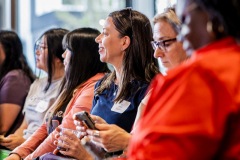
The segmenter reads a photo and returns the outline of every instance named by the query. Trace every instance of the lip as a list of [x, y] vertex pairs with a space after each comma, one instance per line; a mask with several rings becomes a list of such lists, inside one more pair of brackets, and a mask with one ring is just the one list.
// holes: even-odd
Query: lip
[[104, 47], [99, 47], [98, 53], [99, 51], [99, 53], [103, 51], [104, 49]]
[[167, 61], [162, 62], [164, 61], [161, 62], [164, 63], [165, 64], [166, 63], [170, 63]]

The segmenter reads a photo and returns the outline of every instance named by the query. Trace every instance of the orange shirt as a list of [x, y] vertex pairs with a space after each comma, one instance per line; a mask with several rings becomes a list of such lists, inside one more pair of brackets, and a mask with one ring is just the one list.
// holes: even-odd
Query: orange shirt
[[[97, 81], [101, 79], [101, 78], [105, 75], [100, 73], [91, 78], [80, 87], [70, 102], [65, 112], [65, 115], [62, 121], [62, 124], [58, 126], [60, 127], [67, 128], [75, 130], [77, 128], [76, 127], [73, 122], [73, 115], [78, 112], [85, 111], [90, 112], [92, 105], [93, 98], [94, 94], [94, 87]], [[43, 124], [31, 137], [20, 146], [13, 151], [13, 153], [18, 153], [22, 158], [31, 159], [32, 159], [49, 152], [53, 152], [56, 147], [53, 143], [56, 139], [55, 136], [58, 132], [54, 131], [49, 135], [48, 136], [47, 128], [46, 124]]]
[[151, 159], [177, 160], [177, 159], [192, 160], [225, 159], [240, 159], [240, 48], [232, 37], [228, 37], [215, 42], [195, 52], [190, 59], [178, 67], [169, 72], [167, 76], [157, 76], [152, 84], [153, 90], [151, 96], [135, 131], [129, 144], [128, 157], [129, 160]]

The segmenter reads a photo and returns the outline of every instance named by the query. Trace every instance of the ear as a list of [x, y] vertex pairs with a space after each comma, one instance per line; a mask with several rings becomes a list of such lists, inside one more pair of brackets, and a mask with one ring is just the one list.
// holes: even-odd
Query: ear
[[130, 46], [131, 41], [130, 37], [126, 36], [125, 35], [122, 39], [122, 50], [126, 50], [124, 49], [128, 48], [129, 44]]
[[60, 59], [59, 58], [55, 58], [55, 61], [58, 63], [62, 63]]

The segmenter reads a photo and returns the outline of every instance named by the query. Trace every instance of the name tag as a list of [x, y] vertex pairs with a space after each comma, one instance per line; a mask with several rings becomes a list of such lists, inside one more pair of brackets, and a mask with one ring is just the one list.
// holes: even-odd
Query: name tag
[[35, 111], [42, 113], [47, 110], [48, 106], [48, 102], [41, 100], [37, 105], [35, 109]]
[[131, 103], [127, 101], [123, 100], [125, 101], [123, 101], [120, 103], [115, 103], [111, 109], [111, 111], [116, 111], [114, 112], [122, 113], [128, 108]]

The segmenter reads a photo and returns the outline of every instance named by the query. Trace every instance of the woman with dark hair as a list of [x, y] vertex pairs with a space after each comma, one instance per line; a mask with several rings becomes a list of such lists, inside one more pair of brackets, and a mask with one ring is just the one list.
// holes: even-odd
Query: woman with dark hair
[[[103, 33], [96, 38], [96, 40], [99, 44], [99, 52], [101, 61], [111, 63], [114, 67], [114, 71], [110, 74], [106, 75], [101, 81], [97, 82], [95, 88], [95, 92], [91, 114], [95, 117], [101, 117], [101, 121], [109, 124], [96, 124], [96, 127], [100, 130], [88, 130], [88, 136], [96, 145], [101, 147], [108, 151], [113, 152], [109, 155], [121, 154], [126, 148], [130, 137], [130, 132], [134, 123], [138, 109], [144, 98], [150, 82], [155, 75], [159, 73], [157, 60], [153, 56], [154, 52], [151, 43], [152, 39], [152, 31], [149, 19], [141, 13], [133, 10], [130, 8], [126, 8], [126, 9], [110, 13], [103, 27]], [[55, 142], [58, 145], [69, 150], [60, 152], [65, 155], [71, 156], [78, 159], [90, 159], [92, 158], [83, 148], [74, 135], [69, 135], [70, 133], [64, 132], [74, 140], [62, 136], [58, 138], [68, 142], [67, 144]], [[123, 143], [114, 141], [117, 136], [123, 137]], [[105, 142], [114, 146], [110, 149], [104, 147]], [[99, 119], [93, 119], [98, 122]], [[115, 151], [121, 151], [116, 153]], [[118, 142], [122, 145], [117, 144]]]
[[57, 100], [53, 105], [48, 111], [46, 115], [46, 123], [41, 126], [26, 142], [12, 152], [11, 156], [5, 159], [18, 159], [22, 158], [31, 159], [44, 154], [48, 152], [53, 152], [56, 147], [53, 143], [56, 139], [54, 134], [59, 133], [53, 130], [60, 124], [59, 128], [60, 127], [72, 129], [76, 129], [72, 118], [74, 114], [81, 111], [85, 111], [90, 112], [92, 105], [92, 101], [94, 93], [94, 87], [97, 81], [101, 79], [109, 70], [106, 63], [102, 63], [100, 60], [100, 57], [98, 53], [98, 46], [94, 39], [101, 33], [98, 30], [89, 28], [81, 28], [68, 33], [65, 37], [63, 41], [63, 45], [66, 49], [63, 55], [64, 59], [64, 63], [66, 71], [66, 75], [63, 82], [61, 87], [62, 91]]
[[39, 39], [36, 44], [35, 49], [36, 47], [36, 65], [38, 69], [45, 71], [48, 75], [47, 77], [36, 79], [32, 85], [31, 84], [30, 90], [26, 99], [24, 106], [23, 112], [25, 115], [24, 119], [20, 127], [18, 126], [17, 130], [5, 139], [1, 140], [0, 144], [11, 150], [22, 144], [27, 139], [42, 125], [43, 119], [45, 115], [48, 108], [53, 104], [57, 97], [60, 91], [60, 85], [62, 81], [65, 74], [62, 55], [64, 51], [62, 47], [62, 41], [64, 36], [68, 31], [64, 29], [50, 29], [43, 34]]
[[[155, 50], [154, 55], [155, 58], [160, 58], [163, 63], [164, 67], [168, 69], [171, 69], [177, 66], [182, 62], [187, 59], [187, 55], [185, 50], [183, 50], [182, 43], [176, 40], [177, 35], [179, 31], [177, 27], [181, 25], [181, 23], [176, 14], [174, 8], [167, 8], [163, 13], [155, 15], [153, 19], [154, 28], [153, 37], [155, 41], [150, 42]], [[128, 146], [129, 140], [132, 134], [138, 125], [137, 124], [143, 109], [146, 105], [149, 98], [151, 94], [151, 89], [144, 98], [139, 106], [136, 118], [132, 129], [131, 134], [125, 131], [119, 127], [115, 125], [109, 125], [102, 119], [100, 117], [91, 115], [92, 119], [95, 120], [97, 129], [104, 127], [104, 129], [99, 131], [100, 137], [96, 138], [91, 136], [95, 131], [90, 129], [86, 129], [81, 122], [76, 121], [75, 124], [77, 124], [77, 129], [82, 132], [88, 132], [84, 134], [86, 134], [89, 138], [94, 140], [99, 146], [110, 152], [122, 150], [126, 150]]]
[[236, 0], [179, 0], [177, 4], [177, 14], [182, 22], [181, 31], [179, 37], [183, 43], [184, 49], [189, 51], [194, 50], [190, 59], [168, 73], [167, 77], [158, 76], [152, 84], [153, 88], [152, 95], [144, 111], [138, 127], [135, 131], [131, 140], [128, 155], [130, 160], [143, 159], [170, 159], [199, 160], [222, 159], [226, 160], [233, 159], [240, 159], [240, 84], [240, 48], [236, 40], [240, 39], [240, 23], [236, 20], [240, 19], [240, 2]]
[[[32, 72], [31, 68], [28, 65], [25, 57], [23, 53], [23, 49], [22, 44], [17, 34], [13, 31], [9, 31], [1, 30], [0, 33], [0, 110], [1, 108], [0, 117], [0, 135], [8, 136], [10, 134], [14, 133], [21, 124], [23, 120], [23, 116], [22, 111], [25, 99], [29, 90], [31, 83], [34, 81], [35, 77]], [[0, 143], [1, 145], [1, 140]]]

